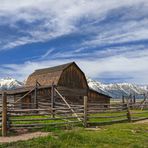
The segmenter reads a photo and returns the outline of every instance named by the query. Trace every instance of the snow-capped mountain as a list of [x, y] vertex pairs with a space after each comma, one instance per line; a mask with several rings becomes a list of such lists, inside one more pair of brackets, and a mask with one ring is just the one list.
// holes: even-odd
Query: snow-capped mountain
[[128, 83], [122, 83], [108, 84], [104, 84], [97, 81], [95, 81], [89, 78], [87, 78], [88, 84], [90, 88], [107, 95], [111, 96], [113, 98], [122, 98], [123, 94], [125, 96], [129, 96], [130, 94], [134, 95], [138, 98], [142, 98], [144, 93], [147, 94], [148, 92], [148, 86], [140, 86]]
[[[142, 97], [141, 94], [148, 94], [148, 86], [140, 86], [128, 83], [122, 83], [108, 84], [104, 84], [100, 82], [93, 80], [89, 78], [87, 78], [87, 81], [90, 88], [104, 94], [111, 96], [113, 98], [122, 98], [123, 94], [125, 96], [129, 96], [130, 94], [135, 95], [136, 95], [137, 98], [141, 98]], [[3, 78], [5, 79], [0, 79], [0, 90], [5, 90], [3, 89], [7, 90], [14, 89], [19, 87], [23, 87], [25, 83], [17, 81], [16, 79], [10, 78]]]
[[89, 78], [87, 78], [87, 80], [88, 86], [92, 89], [104, 94], [111, 95], [107, 90], [106, 92], [106, 85], [100, 82], [93, 80]]
[[5, 79], [0, 79], [0, 90], [8, 90], [16, 88], [21, 87], [24, 85], [23, 83], [16, 80], [17, 79], [9, 78], [3, 78]]

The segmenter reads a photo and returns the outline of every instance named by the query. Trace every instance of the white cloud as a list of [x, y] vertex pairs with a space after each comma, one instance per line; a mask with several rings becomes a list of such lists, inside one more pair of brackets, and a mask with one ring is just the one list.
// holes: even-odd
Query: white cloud
[[[8, 48], [12, 48], [18, 46], [29, 43], [49, 40], [60, 36], [81, 30], [77, 24], [82, 18], [86, 18], [88, 20], [100, 21], [105, 18], [108, 13], [112, 10], [122, 7], [135, 7], [142, 4], [145, 6], [139, 9], [145, 14], [147, 14], [146, 8], [148, 4], [147, 0], [109, 0], [90, 0], [92, 1], [86, 0], [58, 0], [56, 3], [55, 0], [27, 0], [23, 1], [17, 0], [9, 1], [11, 0], [0, 0], [0, 25], [4, 24], [8, 24], [12, 27], [18, 28], [18, 31], [23, 32], [21, 26], [18, 26], [17, 22], [21, 20], [28, 24], [38, 21], [44, 22], [31, 28], [27, 28], [23, 31], [28, 35], [9, 40], [5, 46], [4, 44], [4, 49]], [[127, 35], [127, 31], [131, 28], [129, 23], [124, 22], [124, 26], [130, 26], [125, 29], [126, 33], [122, 34], [125, 38], [129, 37], [130, 38], [138, 37], [139, 32], [146, 37], [147, 35], [145, 27], [144, 29], [138, 28], [134, 34], [128, 33]], [[106, 34], [103, 31], [98, 39], [105, 40], [109, 39], [109, 33], [108, 31], [104, 39], [102, 37]], [[113, 38], [110, 38], [111, 41], [115, 39], [120, 39], [119, 31]], [[127, 15], [125, 12], [125, 19], [123, 16], [123, 20], [127, 20]], [[115, 30], [111, 32], [112, 36], [116, 30]], [[133, 14], [134, 16], [135, 11], [133, 10]], [[121, 29], [118, 25], [117, 27]], [[26, 38], [25, 40], [24, 42], [24, 38]], [[95, 30], [96, 31], [97, 27]]]
[[[105, 50], [92, 52], [82, 52], [89, 48], [111, 44], [124, 43], [134, 41], [148, 40], [148, 1], [146, 0], [81, 0], [57, 0], [55, 3], [55, 0], [26, 0], [22, 1], [18, 0], [0, 0], [0, 26], [5, 25], [9, 25], [12, 29], [15, 28], [19, 33], [23, 33], [26, 35], [19, 36], [12, 34], [5, 38], [4, 37], [5, 42], [0, 41], [1, 50], [12, 48], [30, 43], [38, 42], [42, 42], [75, 32], [76, 33], [87, 34], [91, 36], [91, 39], [85, 40], [79, 45], [74, 45], [77, 47], [75, 51], [61, 52], [55, 53], [48, 61], [43, 59], [48, 57], [52, 50], [46, 52], [39, 61], [33, 62], [26, 62], [22, 64], [14, 64], [0, 65], [4, 67], [0, 69], [2, 75], [11, 76], [16, 78], [22, 80], [35, 69], [52, 66], [71, 61], [71, 59], [76, 61], [87, 75], [96, 78], [106, 76], [102, 74], [107, 74], [107, 77], [131, 77], [131, 82], [140, 83], [148, 83], [148, 77], [147, 79], [148, 71], [147, 65], [148, 57], [148, 49], [143, 45], [132, 46], [126, 47], [127, 46], [113, 48], [109, 47]], [[120, 12], [121, 6], [123, 13], [119, 21], [117, 20], [101, 25], [99, 23], [104, 20], [105, 20], [112, 10], [118, 9], [116, 13]], [[29, 26], [24, 29], [21, 25], [18, 24], [19, 21], [22, 21]], [[78, 25], [81, 20], [86, 19], [89, 23]], [[40, 24], [36, 24], [39, 20]], [[77, 57], [83, 57], [81, 59]], [[62, 59], [67, 58], [69, 59]]]
[[[132, 78], [131, 79], [127, 81], [130, 82], [140, 84], [148, 84], [148, 76], [147, 78], [148, 72], [147, 62], [148, 60], [148, 50], [143, 50], [145, 51], [137, 51], [137, 53], [134, 53], [130, 52], [126, 54], [121, 54], [117, 56], [106, 57], [99, 59], [101, 58], [88, 59], [90, 58], [77, 59], [79, 58], [73, 58], [72, 60], [76, 61], [77, 63], [82, 69], [86, 74], [88, 76], [95, 78], [100, 78], [98, 77], [104, 78], [108, 77], [109, 78], [113, 78], [111, 77], [118, 78], [124, 78], [126, 82], [126, 78], [128, 77]], [[16, 78], [20, 80], [24, 79], [36, 69], [37, 69], [54, 66], [63, 63], [71, 62], [70, 58], [66, 60], [61, 59], [58, 60], [50, 60], [34, 62], [26, 62], [23, 64], [11, 64], [3, 65], [4, 68], [5, 66], [5, 72], [6, 76], [10, 74], [11, 74], [11, 76]]]
[[[148, 19], [144, 19], [140, 21], [135, 21], [121, 22], [117, 22], [111, 26], [110, 23], [108, 27], [112, 27], [111, 29], [103, 28], [101, 26], [96, 36], [93, 36], [92, 39], [87, 40], [82, 42], [80, 46], [82, 49], [82, 47], [86, 47], [86, 48], [91, 47], [107, 45], [121, 43], [126, 43], [135, 41], [146, 40], [148, 39]], [[85, 48], [83, 49], [85, 50]]]

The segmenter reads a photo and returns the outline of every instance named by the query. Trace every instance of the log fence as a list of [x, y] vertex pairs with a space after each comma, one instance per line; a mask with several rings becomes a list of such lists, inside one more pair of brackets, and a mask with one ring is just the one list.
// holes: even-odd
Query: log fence
[[[34, 103], [22, 103], [18, 100], [17, 103], [8, 103], [7, 100], [7, 95], [4, 91], [2, 97], [2, 103], [0, 106], [0, 127], [2, 132], [2, 136], [6, 136], [8, 131], [18, 129], [24, 128], [29, 129], [57, 126], [65, 126], [69, 125], [70, 126], [77, 125], [82, 125], [85, 127], [93, 126], [94, 125], [99, 126], [97, 125], [112, 124], [118, 122], [130, 122], [144, 119], [148, 119], [148, 106], [147, 104], [143, 104], [143, 110], [141, 110], [137, 109], [137, 108], [139, 104], [137, 103], [131, 104], [133, 103], [127, 103], [107, 104], [89, 103], [88, 100], [87, 96], [84, 96], [83, 103], [84, 104], [69, 104], [66, 100], [66, 98], [61, 95], [58, 91], [57, 89], [52, 88], [51, 96], [52, 96], [51, 102], [47, 103], [37, 101], [37, 87], [39, 86], [36, 86], [35, 93], [35, 99]], [[61, 97], [62, 101], [60, 102], [56, 102], [55, 93], [56, 93]], [[32, 107], [24, 109], [19, 108], [20, 104], [22, 106], [29, 105]]]

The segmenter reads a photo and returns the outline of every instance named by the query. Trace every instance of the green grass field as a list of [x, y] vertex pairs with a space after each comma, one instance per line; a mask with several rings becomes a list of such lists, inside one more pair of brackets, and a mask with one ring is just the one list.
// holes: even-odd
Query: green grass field
[[[107, 123], [118, 120], [127, 120], [127, 111], [117, 112], [110, 113], [109, 111], [105, 113], [90, 114], [88, 117], [88, 122], [97, 122], [98, 124], [98, 125], [102, 123], [103, 123], [103, 124], [107, 122]], [[25, 116], [15, 117], [11, 117], [10, 119], [14, 120], [10, 122], [13, 124], [18, 124], [16, 125], [27, 124], [32, 124], [37, 123], [41, 124], [43, 123], [47, 124], [51, 123], [51, 124], [56, 122], [57, 123], [61, 123], [69, 121], [78, 121], [77, 118], [73, 119], [69, 119], [61, 120], [62, 119], [57, 120], [45, 120], [29, 121], [22, 121], [24, 120], [31, 119], [29, 118], [36, 120], [34, 119], [38, 119], [42, 118], [40, 119], [49, 118], [49, 119], [52, 117], [49, 115], [45, 115], [47, 116]], [[133, 120], [134, 119], [138, 119], [143, 117], [145, 117], [143, 118], [148, 117], [148, 113], [145, 109], [145, 111], [137, 110], [133, 110], [130, 112], [134, 113], [138, 113], [136, 114], [131, 114]], [[58, 118], [63, 117], [61, 116], [55, 116]], [[15, 121], [15, 120], [19, 120], [20, 121]], [[81, 126], [81, 123], [80, 124]]]
[[12, 143], [0, 145], [1, 148], [148, 148], [148, 124], [141, 124], [125, 123], [121, 123], [119, 124], [115, 124], [106, 126], [102, 126], [96, 131], [90, 131], [86, 130], [83, 128], [78, 127], [71, 130], [53, 129], [52, 132], [53, 133], [46, 137], [38, 138], [26, 141]]
[[[4, 144], [0, 145], [0, 147], [5, 148], [84, 148], [119, 148], [148, 148], [148, 124], [139, 124], [127, 123], [127, 120], [126, 122], [117, 124], [107, 125], [98, 126], [100, 130], [94, 131], [89, 131], [83, 128], [82, 124], [77, 125], [77, 127], [74, 125], [70, 124], [63, 127], [58, 127], [46, 125], [46, 126], [39, 129], [30, 129], [29, 132], [41, 131], [46, 132], [51, 132], [53, 133], [48, 136], [43, 138], [38, 138], [26, 141]], [[90, 114], [90, 117], [94, 117], [89, 119], [90, 122], [109, 122], [113, 120], [127, 119], [126, 115], [127, 111], [124, 111], [120, 112], [110, 113], [108, 112], [104, 113]], [[59, 123], [64, 121], [62, 120], [50, 120], [28, 121], [23, 121], [21, 120], [40, 118], [50, 118], [50, 116], [22, 116], [20, 117], [11, 117], [11, 119], [18, 119], [21, 121], [12, 121], [12, 124], [22, 124], [45, 123], [52, 123], [56, 122]], [[133, 114], [132, 117], [139, 118], [144, 117], [148, 117], [148, 112], [139, 110], [132, 110], [133, 113], [143, 113], [141, 114]], [[117, 118], [102, 118], [105, 116], [120, 116]], [[7, 134], [10, 136], [16, 135], [17, 133], [11, 131]], [[78, 120], [76, 119], [68, 119], [72, 121]], [[121, 118], [120, 115], [125, 115]], [[99, 116], [99, 118], [94, 118], [97, 116]]]

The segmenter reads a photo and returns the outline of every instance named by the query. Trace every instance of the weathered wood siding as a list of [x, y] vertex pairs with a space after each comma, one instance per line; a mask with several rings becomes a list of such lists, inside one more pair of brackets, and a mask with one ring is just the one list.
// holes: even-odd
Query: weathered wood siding
[[38, 108], [44, 109], [43, 108], [47, 107], [47, 108], [51, 106], [50, 104], [51, 102], [51, 89], [49, 88], [47, 89], [42, 89], [37, 91], [37, 98]]
[[89, 89], [88, 96], [88, 101], [91, 103], [99, 103], [106, 104], [110, 103], [110, 97], [106, 96], [107, 95], [100, 94], [94, 91], [90, 90]]
[[85, 76], [81, 70], [74, 64], [71, 65], [63, 71], [62, 75], [61, 76], [58, 83], [59, 86], [64, 86], [70, 88], [75, 88], [79, 89], [77, 88], [86, 89], [88, 88]]

